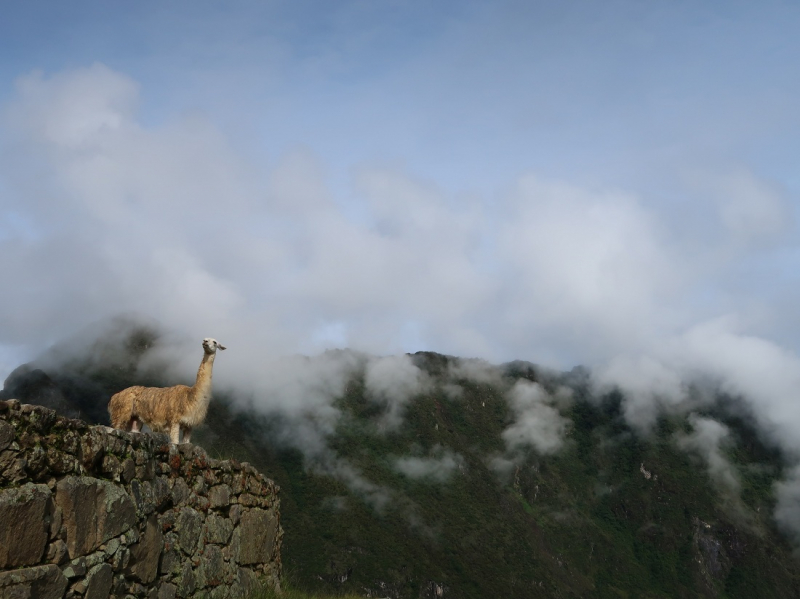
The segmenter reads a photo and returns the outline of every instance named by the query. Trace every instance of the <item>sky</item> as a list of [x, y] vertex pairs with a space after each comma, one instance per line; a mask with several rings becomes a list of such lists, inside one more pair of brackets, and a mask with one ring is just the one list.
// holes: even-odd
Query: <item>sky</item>
[[[383, 357], [370, 362], [375, 396], [389, 403], [388, 426], [410, 394], [425, 388], [424, 378], [401, 353], [428, 350], [497, 363], [518, 358], [560, 369], [589, 365], [597, 386], [618, 385], [626, 391], [629, 422], [645, 431], [660, 410], [687, 408], [689, 381], [701, 375], [749, 402], [762, 431], [799, 459], [800, 293], [798, 220], [800, 135], [800, 5], [787, 1], [458, 1], [370, 0], [63, 2], [33, 0], [0, 7], [0, 378], [55, 343], [121, 314], [151, 319], [182, 341], [172, 347], [191, 376], [202, 337], [213, 336], [228, 347], [215, 370], [215, 383], [272, 391], [287, 414], [313, 408], [336, 419], [331, 403], [354, 359], [350, 354], [309, 364], [296, 357], [345, 347]], [[519, 388], [508, 393], [518, 419], [506, 433], [510, 449], [534, 435], [539, 451], [555, 451], [566, 423], [536, 389]], [[710, 476], [735, 492], [738, 482], [720, 456], [728, 430], [697, 416], [683, 447], [707, 457]], [[782, 484], [777, 517], [800, 536], [800, 465]], [[397, 462], [403, 472], [445, 478], [460, 462], [441, 447], [436, 455]], [[327, 465], [367, 493], [379, 496], [348, 464]], [[311, 432], [306, 445], [324, 447], [324, 432]]]
[[660, 353], [700, 329], [759, 339], [796, 360], [800, 327], [794, 308], [798, 297], [797, 172], [800, 76], [799, 7], [791, 2], [463, 2], [362, 2], [90, 2], [33, 2], [5, 6], [0, 21], [0, 240], [6, 259], [0, 262], [0, 366], [3, 373], [80, 328], [118, 313], [139, 313], [192, 337], [212, 336], [272, 356], [348, 347], [380, 354], [428, 350], [498, 361], [521, 358], [564, 369], [579, 364], [609, 368], [632, 356]]

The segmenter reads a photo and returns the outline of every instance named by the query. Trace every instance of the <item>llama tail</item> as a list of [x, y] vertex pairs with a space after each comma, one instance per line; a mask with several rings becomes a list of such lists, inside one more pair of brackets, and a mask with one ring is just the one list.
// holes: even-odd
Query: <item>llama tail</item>
[[113, 395], [109, 401], [108, 408], [112, 427], [121, 430], [131, 430], [134, 421], [136, 420], [134, 412], [134, 404], [135, 398], [143, 387], [131, 387]]

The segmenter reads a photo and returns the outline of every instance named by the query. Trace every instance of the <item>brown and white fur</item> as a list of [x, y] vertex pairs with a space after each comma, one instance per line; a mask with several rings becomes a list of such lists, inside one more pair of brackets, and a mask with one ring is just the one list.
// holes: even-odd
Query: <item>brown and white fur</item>
[[159, 432], [168, 432], [172, 443], [179, 444], [182, 431], [184, 443], [189, 443], [192, 430], [204, 421], [211, 396], [212, 370], [217, 349], [227, 349], [212, 338], [205, 338], [202, 343], [204, 353], [194, 386], [178, 385], [166, 388], [135, 386], [119, 392], [111, 397], [108, 406], [112, 427], [139, 433], [143, 422], [153, 430]]

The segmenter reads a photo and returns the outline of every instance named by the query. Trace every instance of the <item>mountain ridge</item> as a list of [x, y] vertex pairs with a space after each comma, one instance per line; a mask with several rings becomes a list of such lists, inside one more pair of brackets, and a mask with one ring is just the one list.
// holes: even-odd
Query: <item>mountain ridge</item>
[[[285, 567], [297, 586], [324, 592], [353, 592], [382, 597], [800, 597], [800, 564], [772, 517], [775, 504], [773, 488], [787, 465], [779, 449], [765, 440], [737, 399], [717, 392], [712, 401], [694, 407], [694, 425], [686, 414], [660, 413], [650, 433], [642, 433], [625, 421], [625, 397], [616, 389], [598, 396], [589, 383], [588, 370], [580, 367], [563, 374], [517, 360], [498, 367], [424, 351], [407, 357], [419, 371], [413, 393], [396, 401], [370, 391], [370, 369], [356, 360], [343, 389], [323, 411], [302, 415], [259, 409], [258, 397], [242, 398], [216, 390], [205, 426], [196, 431], [196, 441], [212, 455], [250, 461], [282, 488]], [[109, 394], [149, 376], [147, 384], [172, 384], [165, 369], [142, 372], [139, 365], [156, 340], [156, 333], [139, 331], [114, 342], [127, 351], [110, 353], [114, 359], [71, 360], [63, 366], [33, 363], [10, 376], [0, 398], [24, 391], [23, 401], [61, 401], [62, 408], [100, 419]], [[724, 428], [726, 440], [712, 447], [737, 484], [727, 487], [713, 476], [697, 426], [710, 422]], [[304, 433], [315, 441], [315, 450], [301, 442]], [[558, 423], [560, 434], [538, 424]], [[524, 434], [545, 434], [545, 441]], [[468, 362], [475, 371], [465, 375]]]

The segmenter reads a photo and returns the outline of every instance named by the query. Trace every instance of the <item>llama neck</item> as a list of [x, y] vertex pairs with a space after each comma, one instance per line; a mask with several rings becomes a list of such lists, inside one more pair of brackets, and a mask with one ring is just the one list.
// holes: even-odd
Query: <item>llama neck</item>
[[212, 354], [204, 353], [197, 375], [196, 381], [193, 387], [193, 395], [195, 400], [207, 404], [210, 400], [211, 395], [212, 373], [213, 364], [216, 354]]

